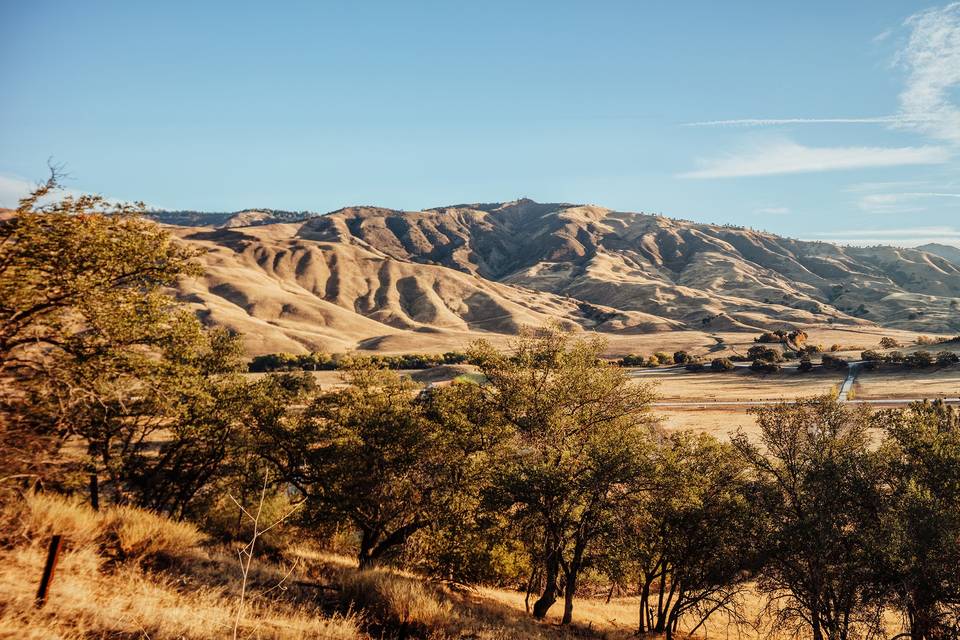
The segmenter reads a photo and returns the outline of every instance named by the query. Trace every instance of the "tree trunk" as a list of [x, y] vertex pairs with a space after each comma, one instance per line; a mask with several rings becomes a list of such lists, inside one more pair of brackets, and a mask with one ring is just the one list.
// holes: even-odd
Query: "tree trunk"
[[571, 565], [571, 570], [566, 577], [566, 582], [564, 592], [564, 610], [561, 625], [568, 625], [572, 622], [573, 600], [576, 590], [578, 574], [579, 568]]
[[358, 560], [359, 568], [363, 570], [368, 569], [373, 567], [375, 563], [375, 559], [373, 553], [375, 547], [376, 535], [371, 531], [367, 529], [363, 529], [361, 533], [360, 547], [358, 555]]
[[582, 567], [583, 557], [587, 543], [586, 539], [581, 539], [576, 542], [572, 560], [565, 568], [564, 611], [561, 623], [563, 625], [569, 625], [572, 621], [573, 601], [576, 591], [579, 573]]
[[909, 631], [911, 640], [929, 640], [934, 637], [934, 626], [936, 623], [936, 616], [930, 612], [930, 608], [922, 606], [918, 606], [915, 599], [911, 598], [908, 607], [908, 617], [910, 625]]
[[823, 640], [823, 634], [821, 626], [820, 612], [818, 607], [814, 607], [811, 612], [812, 629], [813, 635], [813, 640]]
[[647, 620], [649, 616], [649, 602], [651, 579], [647, 578], [643, 583], [640, 596], [640, 617], [638, 633], [643, 634], [647, 628]]
[[543, 619], [549, 610], [556, 601], [557, 597], [557, 584], [559, 573], [559, 558], [557, 552], [553, 552], [547, 557], [545, 569], [545, 584], [543, 593], [539, 599], [534, 603], [533, 610], [533, 614], [536, 619]]

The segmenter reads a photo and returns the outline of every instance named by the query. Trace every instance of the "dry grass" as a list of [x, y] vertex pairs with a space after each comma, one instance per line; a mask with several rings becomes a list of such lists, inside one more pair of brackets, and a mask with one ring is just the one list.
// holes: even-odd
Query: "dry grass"
[[[236, 608], [235, 561], [229, 555], [213, 553], [197, 546], [203, 537], [189, 524], [176, 523], [133, 508], [110, 508], [98, 513], [76, 502], [56, 496], [33, 495], [5, 511], [4, 551], [0, 552], [0, 638], [64, 638], [116, 637], [161, 639], [226, 637], [231, 636]], [[311, 638], [350, 639], [365, 637], [353, 616], [327, 616], [315, 608], [296, 601], [255, 598], [247, 610], [240, 628], [240, 636], [286, 640]], [[45, 608], [34, 607], [34, 596], [45, 558], [48, 540], [51, 533], [64, 534], [65, 544]], [[269, 567], [258, 575], [259, 581], [280, 580], [282, 568]], [[169, 571], [160, 573], [144, 567], [162, 559]]]
[[960, 367], [948, 367], [940, 369], [907, 369], [887, 371], [861, 371], [852, 387], [857, 399], [878, 399], [889, 398], [902, 399], [960, 397]]
[[[240, 585], [236, 556], [231, 549], [202, 547], [203, 537], [189, 524], [177, 523], [134, 508], [108, 508], [98, 513], [70, 498], [40, 494], [9, 506], [3, 514], [6, 523], [0, 554], [0, 638], [77, 640], [84, 638], [196, 639], [232, 636]], [[359, 572], [351, 558], [301, 549], [290, 549], [285, 566], [256, 558], [250, 577], [249, 594], [237, 637], [284, 640], [316, 638], [335, 640], [406, 636], [435, 639], [470, 637], [482, 640], [541, 638], [604, 637], [583, 628], [563, 629], [552, 623], [537, 622], [503, 598], [495, 600], [482, 590], [452, 588], [405, 572], [386, 569]], [[33, 603], [51, 533], [63, 534], [65, 542], [46, 606], [40, 610]]]
[[816, 395], [828, 394], [842, 383], [846, 374], [842, 372], [827, 371], [802, 374], [794, 371], [762, 375], [747, 370], [723, 373], [686, 373], [642, 374], [634, 379], [643, 382], [657, 382], [657, 392], [661, 401], [705, 402], [716, 401], [745, 401], [791, 399]]
[[[190, 525], [175, 523], [135, 509], [107, 509], [99, 514], [67, 498], [34, 495], [2, 513], [7, 523], [0, 555], [0, 638], [78, 640], [92, 638], [202, 639], [232, 637], [239, 587], [236, 557], [231, 550], [200, 547], [201, 536]], [[290, 548], [285, 554], [294, 568], [256, 559], [250, 582], [250, 596], [237, 637], [282, 640], [317, 638], [336, 640], [405, 637], [482, 640], [603, 638], [613, 640], [633, 637], [638, 614], [637, 598], [575, 599], [574, 626], [560, 628], [561, 602], [554, 606], [545, 622], [534, 621], [525, 611], [523, 593], [503, 589], [456, 586], [430, 581], [410, 573], [386, 568], [360, 572], [351, 558], [304, 548]], [[50, 532], [65, 534], [67, 541], [45, 609], [36, 609], [33, 599]], [[732, 628], [723, 616], [715, 616], [706, 627], [707, 637], [732, 635], [743, 639], [761, 636], [751, 627]], [[749, 591], [744, 596], [744, 613], [751, 618], [760, 610], [761, 598]], [[127, 557], [118, 562], [102, 542], [119, 536]], [[161, 556], [167, 562], [161, 568], [150, 564]], [[290, 579], [279, 589], [271, 590], [287, 575]]]
[[748, 407], [734, 406], [721, 407], [657, 408], [655, 414], [663, 419], [662, 426], [668, 430], [675, 431], [691, 431], [707, 433], [721, 440], [726, 440], [738, 431], [742, 430], [753, 437], [759, 435], [755, 417], [747, 412]]
[[[311, 572], [319, 582], [333, 586], [343, 608], [362, 612], [370, 626], [371, 635], [407, 634], [439, 640], [458, 638], [473, 638], [477, 640], [501, 640], [525, 638], [548, 640], [580, 638], [606, 638], [621, 637], [617, 628], [608, 625], [594, 626], [592, 621], [585, 618], [570, 628], [559, 627], [557, 617], [543, 622], [534, 620], [523, 608], [523, 594], [510, 590], [449, 585], [429, 580], [408, 572], [386, 568], [360, 572], [353, 558], [297, 547], [289, 552], [311, 568]], [[603, 606], [598, 600], [594, 605]]]

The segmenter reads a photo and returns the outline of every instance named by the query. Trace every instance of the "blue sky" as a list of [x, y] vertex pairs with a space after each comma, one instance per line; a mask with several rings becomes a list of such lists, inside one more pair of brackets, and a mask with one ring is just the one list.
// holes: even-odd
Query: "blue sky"
[[804, 238], [912, 244], [934, 240], [960, 242], [960, 5], [890, 2], [723, 3], [583, 2], [61, 2], [0, 0], [0, 206], [9, 206], [29, 182], [43, 178], [48, 156], [68, 166], [71, 188], [163, 207], [225, 211], [253, 207], [327, 211], [356, 203], [415, 209], [455, 203], [501, 201], [526, 196], [537, 200], [583, 202], [710, 222], [739, 224]]

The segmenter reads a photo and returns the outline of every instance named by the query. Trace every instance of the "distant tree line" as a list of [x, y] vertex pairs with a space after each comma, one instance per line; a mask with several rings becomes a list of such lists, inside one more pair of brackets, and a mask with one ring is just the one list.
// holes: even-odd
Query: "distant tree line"
[[314, 352], [303, 354], [278, 353], [254, 356], [247, 367], [250, 372], [265, 372], [302, 370], [307, 371], [325, 371], [351, 368], [358, 359], [362, 359], [384, 368], [398, 370], [407, 370], [428, 369], [436, 366], [469, 363], [469, 355], [463, 352], [451, 351], [440, 354], [406, 354], [388, 355], [372, 354], [368, 355], [350, 354], [332, 354], [321, 352]]
[[[56, 186], [53, 179], [0, 223], [0, 395], [3, 488], [34, 487], [83, 494], [90, 473], [103, 480], [101, 501], [142, 506], [169, 517], [193, 520], [217, 540], [233, 541], [243, 534], [226, 506], [226, 495], [254, 495], [267, 483], [271, 504], [299, 504], [293, 524], [298, 541], [350, 549], [361, 568], [389, 563], [449, 580], [517, 587], [535, 596], [530, 613], [540, 619], [561, 602], [563, 625], [574, 621], [574, 597], [600, 588], [638, 594], [637, 631], [673, 636], [696, 633], [715, 615], [731, 623], [829, 640], [884, 636], [889, 615], [898, 615], [911, 639], [955, 638], [960, 628], [960, 417], [940, 401], [875, 412], [822, 397], [756, 408], [757, 435], [739, 432], [727, 443], [704, 434], [666, 432], [653, 411], [654, 389], [629, 379], [626, 370], [600, 358], [606, 346], [599, 338], [579, 339], [555, 327], [526, 332], [504, 351], [478, 340], [465, 355], [482, 373], [482, 382], [461, 381], [425, 389], [377, 361], [356, 357], [343, 366], [344, 387], [322, 391], [306, 371], [244, 376], [238, 336], [205, 327], [163, 291], [174, 279], [197, 273], [194, 255], [132, 209], [83, 196], [41, 207], [38, 201]], [[759, 618], [745, 608], [748, 589], [765, 597]], [[67, 444], [81, 444], [82, 456], [67, 453]]]

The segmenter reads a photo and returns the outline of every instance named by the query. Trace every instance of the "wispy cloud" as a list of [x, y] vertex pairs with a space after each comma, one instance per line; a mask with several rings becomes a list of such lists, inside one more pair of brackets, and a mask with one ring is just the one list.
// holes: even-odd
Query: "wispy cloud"
[[908, 181], [886, 181], [864, 182], [854, 183], [843, 189], [847, 192], [856, 193], [909, 189], [917, 189], [924, 186], [930, 186], [932, 183], [926, 180], [910, 180]]
[[872, 40], [876, 45], [886, 40], [893, 34], [894, 30], [892, 29], [886, 29], [873, 37]]
[[686, 123], [682, 126], [693, 127], [715, 127], [720, 126], [743, 127], [771, 126], [796, 124], [898, 124], [904, 120], [904, 116], [892, 115], [886, 116], [854, 117], [812, 118], [753, 118], [705, 121]]
[[861, 235], [868, 234], [872, 236], [881, 237], [908, 238], [941, 234], [945, 236], [960, 238], [960, 229], [949, 226], [925, 226], [917, 227], [866, 230], [862, 229], [850, 230], [839, 230], [827, 232], [818, 232], [807, 234], [813, 237], [855, 237]]
[[901, 111], [905, 116], [923, 115], [929, 120], [900, 125], [915, 129], [934, 137], [960, 144], [960, 110], [951, 101], [950, 92], [960, 86], [960, 1], [943, 7], [923, 11], [908, 18], [905, 24], [911, 31], [907, 45], [899, 52], [898, 59], [908, 70], [907, 84], [900, 96]]
[[883, 244], [910, 247], [935, 242], [956, 245], [960, 244], [960, 229], [947, 226], [922, 227], [866, 230], [862, 229], [837, 231], [807, 234], [809, 239], [852, 245], [874, 245]]
[[899, 193], [879, 193], [864, 195], [858, 202], [859, 208], [870, 213], [906, 213], [926, 210], [927, 207], [919, 205], [925, 200], [941, 198], [960, 199], [960, 193], [932, 192], [901, 192]]
[[[906, 45], [896, 54], [896, 60], [907, 72], [904, 88], [899, 95], [900, 108], [898, 114], [860, 117], [762, 118], [715, 120], [689, 123], [685, 126], [731, 126], [756, 127], [798, 124], [882, 124], [894, 128], [914, 130], [939, 140], [960, 145], [960, 109], [952, 101], [950, 93], [960, 87], [960, 2], [954, 2], [943, 7], [926, 10], [913, 15], [904, 22], [904, 27], [910, 31]], [[893, 34], [893, 30], [887, 30], [874, 37], [874, 43], [886, 40]]]
[[786, 215], [790, 213], [790, 208], [782, 206], [777, 206], [773, 207], [766, 207], [760, 208], [755, 210], [755, 213], [763, 215]]
[[882, 147], [808, 147], [786, 140], [717, 158], [699, 160], [700, 169], [679, 175], [685, 178], [722, 178], [769, 175], [864, 168], [946, 163], [951, 158], [949, 151], [942, 147], [931, 146], [888, 148]]

